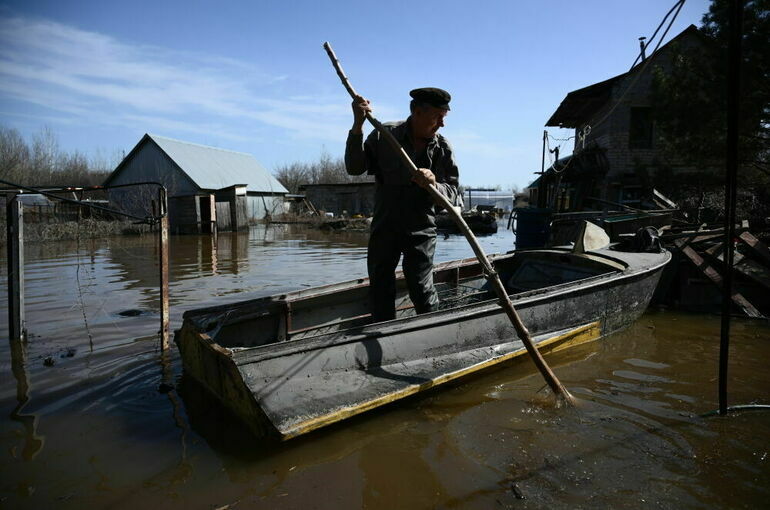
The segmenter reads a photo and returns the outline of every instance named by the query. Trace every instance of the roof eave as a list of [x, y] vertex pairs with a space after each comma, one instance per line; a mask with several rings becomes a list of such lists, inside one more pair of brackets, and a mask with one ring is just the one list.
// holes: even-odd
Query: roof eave
[[[640, 62], [627, 72], [608, 79], [568, 93], [557, 109], [544, 125], [548, 127], [577, 128], [589, 121], [591, 117], [610, 97], [611, 90], [615, 83], [630, 74], [644, 68], [643, 64], [659, 56], [663, 51], [689, 34], [693, 34], [701, 38], [706, 38], [695, 26], [691, 24], [652, 54], [645, 61]], [[593, 99], [596, 103], [587, 107], [583, 107], [583, 111], [575, 112], [574, 110], [579, 108], [576, 104], [584, 103]]]

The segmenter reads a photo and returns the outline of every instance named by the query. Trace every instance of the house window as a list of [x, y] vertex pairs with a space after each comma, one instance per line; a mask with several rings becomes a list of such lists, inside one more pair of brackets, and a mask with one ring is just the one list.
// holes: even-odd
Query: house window
[[625, 205], [634, 205], [641, 206], [642, 193], [643, 191], [641, 186], [631, 185], [633, 186], [624, 186], [620, 191], [620, 198], [619, 202]]
[[648, 149], [652, 148], [653, 130], [652, 109], [648, 107], [631, 107], [630, 112], [629, 141], [629, 148], [634, 149]]

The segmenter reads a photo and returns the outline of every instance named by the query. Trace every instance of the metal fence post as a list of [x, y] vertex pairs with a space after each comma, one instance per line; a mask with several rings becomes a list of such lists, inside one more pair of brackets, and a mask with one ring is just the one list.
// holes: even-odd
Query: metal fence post
[[158, 203], [160, 216], [159, 244], [160, 270], [160, 332], [161, 348], [164, 352], [169, 346], [169, 251], [168, 247], [169, 239], [168, 207], [166, 189], [162, 187], [159, 190], [159, 199]]
[[6, 221], [7, 233], [8, 289], [9, 335], [11, 340], [22, 340], [26, 338], [26, 324], [24, 316], [24, 254], [23, 231], [23, 205], [17, 196], [10, 200], [7, 205], [7, 216]]

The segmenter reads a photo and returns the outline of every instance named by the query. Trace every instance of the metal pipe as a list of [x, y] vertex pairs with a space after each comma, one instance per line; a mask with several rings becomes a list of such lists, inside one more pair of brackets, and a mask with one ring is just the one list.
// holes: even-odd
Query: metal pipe
[[725, 237], [724, 244], [726, 248], [725, 261], [725, 270], [723, 290], [719, 369], [719, 415], [726, 415], [728, 411], [727, 400], [727, 377], [729, 354], [730, 314], [732, 303], [734, 248], [736, 205], [737, 171], [739, 160], [738, 149], [740, 117], [740, 97], [741, 47], [744, 0], [734, 0], [730, 2], [729, 13], [728, 67], [727, 78], [727, 122], [726, 155], [725, 212]]

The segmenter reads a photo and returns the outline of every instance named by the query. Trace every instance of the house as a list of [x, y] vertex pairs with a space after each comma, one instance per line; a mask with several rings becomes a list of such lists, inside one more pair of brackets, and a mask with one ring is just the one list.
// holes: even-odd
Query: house
[[156, 208], [157, 189], [150, 186], [123, 186], [135, 183], [160, 183], [167, 189], [170, 229], [171, 233], [211, 233], [217, 230], [247, 230], [250, 224], [284, 212], [284, 196], [289, 192], [249, 154], [186, 142], [150, 134], [146, 134], [108, 177], [104, 185], [110, 187], [110, 200], [120, 205], [126, 212], [149, 216]]
[[325, 184], [305, 184], [299, 186], [299, 191], [305, 195], [306, 200], [310, 202], [316, 210], [332, 213], [336, 216], [344, 214], [351, 216], [356, 215], [369, 216], [373, 215], [374, 209], [376, 182], [360, 182]]
[[666, 70], [677, 53], [704, 43], [704, 37], [693, 24], [625, 73], [569, 93], [546, 123], [547, 127], [573, 128], [575, 132], [573, 154], [564, 158], [558, 158], [546, 172], [529, 186], [531, 204], [557, 212], [628, 206], [636, 208], [654, 208], [660, 206], [654, 198], [653, 183], [656, 172], [665, 167], [658, 141], [650, 96], [656, 69]]

